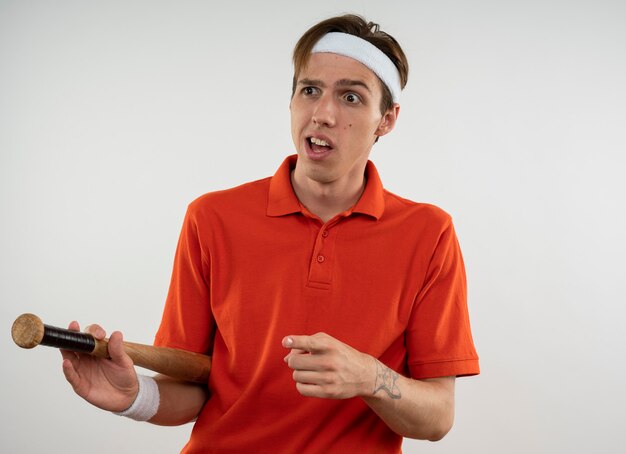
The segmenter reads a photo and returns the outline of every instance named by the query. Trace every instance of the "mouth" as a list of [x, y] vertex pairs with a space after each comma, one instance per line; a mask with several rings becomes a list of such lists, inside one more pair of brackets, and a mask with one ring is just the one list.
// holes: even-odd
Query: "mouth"
[[305, 141], [306, 143], [307, 154], [314, 159], [319, 159], [329, 154], [334, 148], [332, 143], [329, 138], [318, 136], [308, 136]]

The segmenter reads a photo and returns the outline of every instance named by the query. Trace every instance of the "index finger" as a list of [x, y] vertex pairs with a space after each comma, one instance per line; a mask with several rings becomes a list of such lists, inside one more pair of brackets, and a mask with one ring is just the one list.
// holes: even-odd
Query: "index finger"
[[283, 338], [282, 344], [284, 348], [296, 349], [311, 353], [319, 350], [321, 348], [312, 336], [300, 335], [290, 335]]
[[88, 333], [95, 337], [96, 339], [101, 340], [105, 338], [106, 336], [106, 332], [100, 325], [96, 324], [91, 324], [86, 327], [85, 326], [84, 332]]

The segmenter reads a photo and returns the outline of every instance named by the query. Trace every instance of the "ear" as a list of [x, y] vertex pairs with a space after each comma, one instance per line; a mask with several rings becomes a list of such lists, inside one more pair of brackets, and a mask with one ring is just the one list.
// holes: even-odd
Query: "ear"
[[392, 107], [385, 112], [381, 119], [378, 127], [375, 133], [375, 135], [379, 137], [385, 135], [393, 130], [395, 126], [398, 116], [399, 116], [400, 106], [399, 104], [395, 103]]

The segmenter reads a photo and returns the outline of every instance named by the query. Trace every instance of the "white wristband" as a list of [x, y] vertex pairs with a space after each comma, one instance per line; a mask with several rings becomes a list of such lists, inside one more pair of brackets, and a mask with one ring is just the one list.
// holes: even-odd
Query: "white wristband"
[[142, 375], [138, 375], [138, 393], [135, 400], [129, 408], [121, 412], [114, 412], [118, 415], [127, 417], [137, 421], [147, 421], [153, 417], [158, 411], [160, 400], [160, 395], [158, 385], [154, 378]]

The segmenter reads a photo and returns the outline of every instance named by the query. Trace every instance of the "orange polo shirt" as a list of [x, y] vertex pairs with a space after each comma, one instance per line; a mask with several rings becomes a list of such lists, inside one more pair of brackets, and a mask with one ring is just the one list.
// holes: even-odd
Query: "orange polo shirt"
[[331, 453], [400, 452], [402, 440], [359, 398], [336, 400], [303, 397], [297, 392], [291, 371], [282, 359], [289, 352], [280, 345], [283, 336], [324, 332], [361, 351], [370, 354], [398, 372], [416, 379], [479, 374], [478, 360], [472, 339], [467, 308], [465, 273], [461, 254], [449, 214], [433, 206], [405, 200], [384, 190], [374, 165], [370, 161], [366, 169], [367, 185], [355, 207], [324, 223], [299, 203], [291, 186], [290, 175], [297, 158], [288, 157], [274, 176], [227, 190], [207, 194], [190, 203], [179, 241], [170, 289], [155, 344], [212, 354], [213, 366], [208, 384], [211, 394], [194, 427], [184, 453], [216, 452]]

